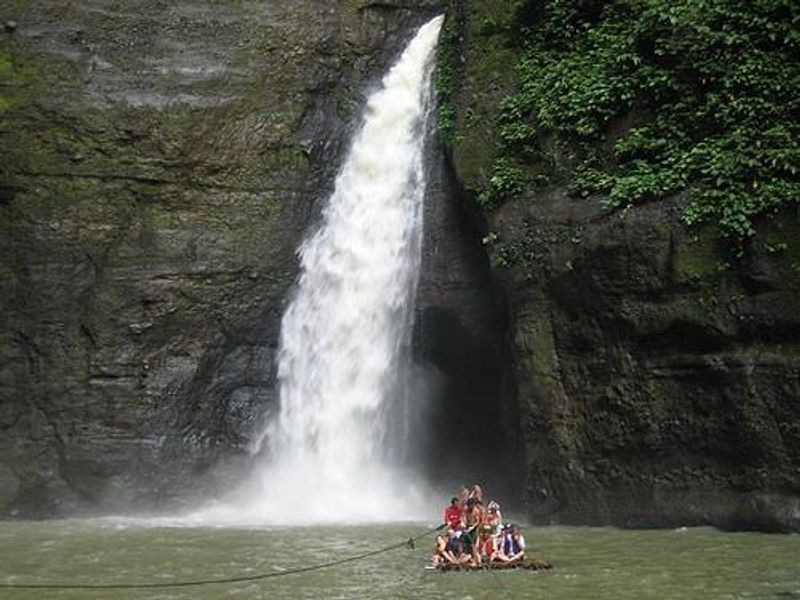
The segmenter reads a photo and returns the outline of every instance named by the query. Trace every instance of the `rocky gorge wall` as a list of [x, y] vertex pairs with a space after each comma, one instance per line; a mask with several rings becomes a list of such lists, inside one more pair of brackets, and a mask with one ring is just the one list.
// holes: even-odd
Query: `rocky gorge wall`
[[216, 1], [64, 2], [5, 2], [1, 8], [0, 117], [2, 180], [0, 187], [0, 306], [0, 514], [34, 516], [169, 506], [177, 499], [219, 488], [238, 477], [250, 461], [249, 452], [264, 415], [275, 404], [274, 362], [283, 305], [298, 272], [295, 251], [330, 190], [338, 163], [367, 94], [419, 24], [433, 15], [437, 2]]
[[[254, 437], [276, 400], [274, 361], [283, 306], [297, 275], [296, 248], [321, 209], [366, 94], [416, 27], [440, 8], [435, 0], [363, 1], [127, 2], [6, 2], [0, 9], [0, 165], [0, 516], [42, 516], [174, 506], [176, 502], [226, 486], [246, 472]], [[475, 191], [490, 173], [500, 102], [510, 90], [517, 49], [507, 35], [520, 2], [450, 2], [449, 18], [457, 22], [453, 136], [444, 149], [436, 140], [428, 152], [431, 176], [414, 340], [415, 368], [434, 402], [423, 423], [431, 434], [418, 451], [430, 476], [450, 485], [463, 476], [481, 481], [535, 521], [650, 526], [709, 524], [777, 530], [800, 530], [800, 253], [800, 217], [790, 209], [763, 225], [742, 258], [733, 262], [712, 229], [687, 229], [679, 217], [685, 196], [614, 212], [603, 207], [602, 198], [575, 199], [558, 183], [522, 195], [489, 212], [478, 208]]]
[[[506, 294], [525, 467], [525, 505], [534, 521], [652, 526], [711, 524], [723, 527], [798, 531], [800, 523], [800, 213], [791, 207], [762, 222], [740, 257], [732, 256], [713, 225], [688, 229], [680, 217], [687, 195], [613, 211], [604, 206], [602, 196], [570, 197], [563, 179], [524, 192], [483, 213], [486, 221], [483, 233], [494, 276]], [[450, 2], [453, 23], [444, 52], [452, 61], [440, 90], [451, 104], [445, 120], [452, 128], [449, 149], [457, 179], [474, 202], [491, 177], [501, 100], [514, 90], [514, 71], [519, 52], [519, 10], [526, 2], [465, 2]], [[552, 161], [569, 176], [569, 147], [556, 147]]]

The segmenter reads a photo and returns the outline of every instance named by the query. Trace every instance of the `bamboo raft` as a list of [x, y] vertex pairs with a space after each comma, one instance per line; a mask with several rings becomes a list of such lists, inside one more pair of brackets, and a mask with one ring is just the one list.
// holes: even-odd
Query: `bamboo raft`
[[507, 563], [497, 562], [486, 564], [476, 567], [468, 565], [446, 564], [433, 565], [428, 568], [440, 571], [458, 571], [511, 570], [518, 570], [541, 571], [553, 569], [553, 565], [540, 559], [533, 559], [527, 562], [521, 562]]

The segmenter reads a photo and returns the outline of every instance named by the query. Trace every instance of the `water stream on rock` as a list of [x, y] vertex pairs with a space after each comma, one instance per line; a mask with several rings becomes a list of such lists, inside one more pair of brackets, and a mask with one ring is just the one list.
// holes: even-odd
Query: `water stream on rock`
[[280, 410], [261, 436], [268, 462], [259, 470], [247, 507], [236, 511], [239, 518], [279, 523], [394, 521], [426, 514], [421, 492], [394, 458], [410, 440], [392, 434], [406, 429], [396, 423], [403, 386], [402, 377], [408, 354], [414, 302], [421, 257], [422, 210], [425, 187], [423, 155], [431, 103], [430, 82], [437, 40], [443, 17], [436, 17], [421, 28], [383, 80], [382, 87], [369, 98], [362, 127], [356, 135], [323, 214], [322, 225], [300, 246], [301, 274], [296, 293], [283, 318], [278, 366]]

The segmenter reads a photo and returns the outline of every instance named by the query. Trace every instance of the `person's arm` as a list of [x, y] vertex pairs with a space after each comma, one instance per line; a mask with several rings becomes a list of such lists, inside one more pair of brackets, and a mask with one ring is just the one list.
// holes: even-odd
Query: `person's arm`
[[524, 559], [526, 547], [524, 537], [520, 534], [517, 538], [517, 544], [520, 550], [510, 559], [511, 561], [520, 560]]
[[480, 519], [475, 519], [472, 525], [465, 523], [465, 531], [469, 536], [472, 541], [473, 545], [477, 544], [478, 540], [480, 523]]
[[443, 553], [443, 555], [448, 562], [452, 564], [458, 564], [458, 560], [454, 554], [449, 550], [445, 549]]
[[506, 563], [511, 561], [510, 557], [506, 554], [504, 546], [502, 539], [498, 544], [497, 551], [496, 551], [498, 559], [502, 562]]

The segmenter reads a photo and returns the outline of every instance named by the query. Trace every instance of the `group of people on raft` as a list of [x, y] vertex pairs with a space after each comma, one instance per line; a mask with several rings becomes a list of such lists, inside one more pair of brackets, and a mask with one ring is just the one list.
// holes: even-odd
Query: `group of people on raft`
[[457, 567], [510, 566], [523, 563], [525, 558], [525, 540], [518, 526], [504, 523], [499, 504], [493, 501], [484, 506], [482, 488], [477, 484], [470, 487], [464, 487], [459, 497], [453, 497], [450, 504], [444, 511], [444, 523], [447, 528], [445, 533], [437, 535], [435, 552], [432, 557], [432, 565], [442, 568]]

